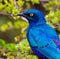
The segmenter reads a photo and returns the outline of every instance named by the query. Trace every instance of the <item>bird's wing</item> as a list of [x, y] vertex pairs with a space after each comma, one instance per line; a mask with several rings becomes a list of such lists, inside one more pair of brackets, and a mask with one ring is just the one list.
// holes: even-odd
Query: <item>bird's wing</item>
[[59, 48], [60, 50], [60, 41], [58, 36], [55, 30], [48, 25], [46, 23], [46, 26], [44, 30], [42, 30], [46, 32], [45, 33], [47, 36], [48, 37], [52, 39], [53, 41]]
[[[47, 33], [44, 32], [46, 31], [39, 30], [41, 31], [37, 30], [31, 30], [30, 34], [32, 34], [32, 36], [31, 36], [34, 41], [35, 41], [38, 47], [39, 48], [35, 48], [44, 55], [51, 59], [60, 59], [60, 50], [58, 46], [57, 47], [55, 40], [54, 42], [52, 37], [54, 36], [49, 37]], [[34, 39], [33, 37], [34, 35]], [[55, 39], [55, 36], [54, 37]], [[56, 39], [57, 39], [57, 38], [56, 37]], [[32, 42], [32, 44], [33, 44], [33, 43]]]
[[44, 59], [46, 58], [43, 54], [39, 52], [36, 48], [38, 48], [37, 41], [36, 41], [34, 36], [28, 29], [27, 32], [27, 38], [31, 48], [32, 48], [32, 50], [38, 57], [42, 57]]
[[[35, 47], [37, 47], [37, 44], [35, 40], [34, 41], [35, 38], [34, 37], [29, 30], [28, 28], [27, 33], [27, 38], [30, 45], [30, 46]], [[33, 40], [33, 38], [34, 38], [34, 39]]]

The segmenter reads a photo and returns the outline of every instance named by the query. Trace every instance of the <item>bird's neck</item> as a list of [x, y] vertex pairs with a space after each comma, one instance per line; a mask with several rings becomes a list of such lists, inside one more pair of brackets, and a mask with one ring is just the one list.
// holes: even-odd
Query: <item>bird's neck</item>
[[46, 21], [44, 20], [40, 20], [36, 22], [31, 22], [33, 21], [29, 22], [29, 27], [33, 27], [37, 25], [41, 25], [46, 24]]

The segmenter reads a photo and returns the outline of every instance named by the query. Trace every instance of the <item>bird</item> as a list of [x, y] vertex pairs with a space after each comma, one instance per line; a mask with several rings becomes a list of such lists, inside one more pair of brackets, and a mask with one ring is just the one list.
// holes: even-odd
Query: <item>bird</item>
[[28, 41], [31, 48], [31, 49], [36, 56], [38, 56], [38, 58], [45, 59], [60, 59], [60, 42], [59, 37], [57, 33], [54, 29], [55, 28], [53, 28], [49, 25], [47, 23], [44, 17], [44, 15], [42, 11], [35, 9], [29, 9], [27, 10], [26, 10], [21, 13], [17, 14], [17, 16], [23, 17], [27, 19], [29, 24], [27, 30], [26, 34], [27, 38]]

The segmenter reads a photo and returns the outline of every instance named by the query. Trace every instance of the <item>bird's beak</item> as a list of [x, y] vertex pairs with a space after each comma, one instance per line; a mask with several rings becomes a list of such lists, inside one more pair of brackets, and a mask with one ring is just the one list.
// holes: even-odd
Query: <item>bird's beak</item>
[[17, 15], [17, 16], [21, 16], [25, 17], [27, 16], [22, 13], [18, 14]]
[[27, 17], [27, 16], [22, 13], [18, 14], [17, 15], [17, 16], [21, 16], [21, 20], [22, 19], [27, 22], [28, 22]]

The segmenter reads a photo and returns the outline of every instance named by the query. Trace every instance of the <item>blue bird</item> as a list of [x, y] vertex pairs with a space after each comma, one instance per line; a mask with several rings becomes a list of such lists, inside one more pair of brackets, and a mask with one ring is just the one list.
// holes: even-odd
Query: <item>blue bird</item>
[[[34, 9], [28, 9], [30, 10], [26, 10], [22, 13], [18, 14], [18, 16], [22, 16], [26, 18], [28, 20], [29, 24], [28, 28], [27, 29], [27, 38], [31, 48], [34, 53], [35, 54], [39, 57], [43, 57], [41, 58], [45, 59], [49, 58], [47, 59], [60, 59], [60, 45], [59, 38], [55, 30], [47, 24], [46, 23], [46, 19], [45, 21], [44, 15], [41, 11]], [[46, 58], [46, 57], [47, 57], [48, 58]]]

